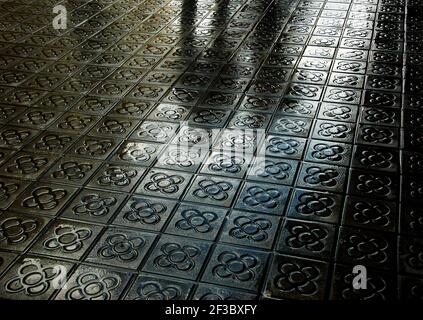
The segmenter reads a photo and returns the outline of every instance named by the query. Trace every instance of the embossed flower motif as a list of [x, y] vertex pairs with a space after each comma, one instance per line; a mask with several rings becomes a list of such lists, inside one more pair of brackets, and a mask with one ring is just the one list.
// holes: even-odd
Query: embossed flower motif
[[320, 126], [320, 131], [319, 129], [318, 134], [324, 137], [325, 137], [346, 138], [349, 131], [350, 131], [347, 126], [342, 124], [322, 123]]
[[379, 151], [371, 149], [367, 149], [362, 151], [359, 153], [359, 159], [360, 163], [364, 166], [370, 167], [385, 168], [389, 168], [391, 165], [391, 161], [393, 161], [394, 157], [394, 156], [391, 152], [385, 151]]
[[200, 250], [193, 246], [182, 246], [178, 244], [174, 243], [166, 243], [160, 249], [163, 254], [159, 255], [154, 259], [154, 263], [159, 266], [165, 268], [174, 268], [181, 271], [187, 271], [192, 270], [195, 266], [195, 262], [193, 259], [200, 254]]
[[227, 148], [242, 149], [248, 149], [253, 147], [256, 140], [254, 136], [246, 134], [247, 133], [238, 133], [234, 132], [233, 134], [232, 132], [227, 134], [222, 137], [222, 146], [223, 146]]
[[183, 230], [194, 230], [195, 232], [204, 233], [210, 232], [213, 228], [211, 224], [214, 221], [218, 218], [216, 214], [212, 212], [202, 212], [198, 210], [194, 209], [187, 209], [182, 212], [181, 215], [183, 219], [178, 220], [176, 223], [176, 227]]
[[265, 121], [265, 116], [261, 115], [257, 115], [241, 114], [235, 119], [234, 126], [241, 128], [247, 127], [248, 128], [253, 129], [262, 127]]
[[106, 154], [107, 150], [113, 146], [112, 142], [113, 141], [109, 140], [108, 140], [86, 139], [81, 146], [76, 149], [76, 153], [80, 155], [85, 155], [94, 157], [97, 156], [102, 156]]
[[53, 177], [56, 179], [60, 179], [77, 180], [83, 179], [86, 175], [93, 167], [91, 164], [81, 163], [79, 163], [75, 161], [69, 161], [60, 165], [58, 170], [53, 173]]
[[131, 127], [132, 123], [129, 121], [119, 121], [115, 119], [108, 119], [99, 127], [98, 132], [104, 134], [122, 134], [126, 133], [129, 128]]
[[352, 111], [350, 107], [342, 106], [329, 106], [323, 113], [323, 115], [326, 117], [338, 119], [344, 119], [344, 120], [352, 118], [351, 117], [351, 111]]
[[257, 206], [262, 206], [269, 209], [275, 209], [278, 205], [278, 200], [281, 196], [281, 193], [276, 189], [268, 188], [270, 189], [265, 189], [261, 187], [256, 186], [250, 187], [247, 191], [247, 196], [244, 197], [243, 201], [246, 205], [254, 207]]
[[311, 98], [316, 97], [319, 89], [317, 87], [301, 85], [297, 84], [291, 87], [289, 94], [294, 96]]
[[175, 193], [179, 191], [179, 184], [184, 183], [184, 178], [180, 176], [176, 175], [169, 175], [165, 173], [155, 173], [150, 177], [150, 182], [146, 183], [144, 187], [147, 191], [160, 192], [166, 194], [170, 194]]
[[412, 221], [410, 221], [409, 225], [411, 229], [415, 232], [423, 232], [423, 211], [417, 208], [415, 209], [411, 209], [408, 213]]
[[[344, 52], [343, 51], [340, 55], [340, 58], [345, 59], [362, 59], [363, 57], [363, 51], [359, 50], [349, 50]], [[357, 21], [359, 20], [354, 20]]]
[[[215, 106], [219, 107], [227, 105], [231, 105], [235, 102], [236, 98], [237, 97], [231, 94], [225, 93], [212, 92], [214, 93], [209, 93], [209, 95], [205, 97], [204, 104], [206, 105], [214, 107]], [[214, 65], [213, 68], [214, 70]]]
[[108, 259], [112, 259], [116, 258], [125, 261], [132, 261], [136, 259], [139, 255], [139, 251], [145, 244], [145, 240], [140, 237], [129, 237], [124, 234], [114, 234], [106, 238], [105, 244], [97, 252], [104, 258]]
[[197, 112], [193, 119], [194, 122], [199, 123], [213, 124], [217, 124], [221, 122], [225, 115], [225, 112], [224, 112], [217, 110], [210, 110], [206, 109], [201, 111]]
[[129, 143], [122, 152], [117, 156], [121, 159], [125, 161], [133, 161], [133, 160], [141, 162], [146, 162], [150, 160], [153, 156], [157, 149], [155, 147], [151, 146], [140, 146], [139, 144], [135, 143]]
[[267, 150], [273, 153], [283, 153], [288, 155], [292, 155], [298, 152], [297, 148], [301, 145], [300, 144], [299, 142], [293, 139], [287, 139], [275, 137], [276, 138], [271, 138], [269, 141], [269, 145], [267, 146]]
[[209, 140], [211, 136], [211, 134], [207, 131], [203, 129], [191, 128], [186, 128], [181, 134], [179, 138], [178, 137], [178, 142], [183, 143], [181, 144], [195, 145], [209, 143]]
[[423, 247], [420, 243], [416, 242], [412, 242], [414, 243], [409, 244], [407, 250], [408, 251], [407, 260], [408, 265], [415, 270], [422, 270], [423, 268]]
[[372, 300], [376, 300], [385, 301], [387, 297], [386, 296], [387, 283], [383, 277], [377, 276], [368, 277], [367, 282], [367, 290], [360, 290], [354, 289], [353, 285], [352, 285], [354, 277], [357, 275], [349, 273], [343, 277], [343, 281], [345, 285], [344, 289], [342, 291], [342, 298], [346, 300], [361, 300], [365, 301]]
[[320, 184], [324, 186], [331, 187], [335, 186], [337, 184], [337, 180], [336, 179], [339, 175], [339, 173], [335, 170], [330, 168], [326, 169], [321, 168], [317, 167], [309, 167], [308, 169], [307, 167], [305, 178], [304, 176], [304, 181], [310, 184], [315, 185]]
[[328, 98], [335, 101], [344, 101], [351, 102], [355, 100], [357, 96], [357, 94], [356, 92], [352, 90], [338, 89], [333, 89], [329, 91]]
[[121, 285], [121, 279], [117, 276], [112, 274], [104, 276], [94, 273], [87, 272], [78, 276], [76, 280], [76, 285], [70, 289], [66, 293], [66, 298], [69, 300], [110, 300], [112, 296], [112, 291], [117, 288]]
[[92, 231], [87, 228], [77, 228], [73, 226], [61, 226], [63, 225], [57, 227], [54, 231], [54, 235], [45, 240], [43, 244], [44, 248], [51, 250], [61, 250], [67, 253], [71, 253], [76, 252], [83, 247], [83, 241], [89, 239], [92, 235]]
[[210, 198], [217, 201], [222, 201], [228, 199], [229, 196], [227, 192], [233, 189], [233, 187], [230, 183], [222, 181], [217, 182], [210, 179], [204, 179], [199, 182], [197, 187], [200, 187], [193, 192], [194, 195], [200, 198]]
[[371, 92], [369, 95], [369, 104], [375, 106], [390, 106], [394, 105], [397, 98], [393, 95], [381, 92]]
[[220, 263], [213, 268], [213, 273], [222, 278], [230, 278], [234, 280], [244, 282], [252, 280], [256, 277], [256, 273], [254, 269], [259, 266], [259, 262], [255, 256], [248, 254], [239, 254], [235, 252], [222, 252], [218, 257], [218, 262]]
[[88, 126], [93, 120], [92, 118], [88, 116], [72, 115], [67, 117], [66, 118], [66, 119], [58, 125], [61, 129], [76, 131], [77, 130], [82, 130]]
[[138, 222], [144, 224], [158, 224], [161, 220], [160, 214], [164, 214], [167, 208], [162, 204], [158, 203], [154, 203], [148, 200], [140, 199], [133, 199], [129, 207], [129, 211], [124, 213], [123, 218], [131, 222]]
[[256, 163], [258, 168], [254, 173], [254, 174], [260, 177], [265, 178], [271, 177], [271, 178], [279, 180], [283, 180], [289, 178], [289, 172], [292, 168], [290, 164], [284, 162], [278, 161], [278, 162], [270, 160], [264, 160], [264, 164], [263, 162]]
[[334, 206], [335, 202], [333, 199], [322, 195], [322, 196], [316, 193], [304, 193], [299, 198], [299, 203], [296, 207], [296, 210], [300, 213], [304, 215], [315, 215], [319, 217], [329, 217], [332, 213], [331, 207]]
[[306, 295], [311, 295], [318, 291], [318, 287], [316, 281], [320, 276], [319, 270], [313, 266], [301, 266], [295, 263], [290, 262], [279, 265], [278, 271], [281, 273], [275, 279], [275, 285], [279, 290], [287, 292], [295, 292]]
[[292, 132], [293, 133], [302, 133], [305, 129], [307, 125], [306, 121], [300, 120], [294, 120], [287, 118], [282, 118], [277, 121], [275, 128], [275, 130], [279, 132], [280, 133]]
[[319, 72], [314, 72], [307, 70], [300, 70], [298, 73], [298, 79], [304, 81], [306, 81], [319, 82], [323, 80], [323, 74]]
[[7, 292], [14, 293], [24, 292], [28, 296], [36, 296], [41, 295], [49, 290], [51, 286], [50, 282], [55, 279], [61, 277], [62, 270], [61, 268], [47, 267], [42, 266], [38, 259], [25, 259], [23, 264], [17, 269], [17, 275], [9, 280], [5, 285], [5, 289]]
[[372, 88], [378, 89], [383, 88], [381, 89], [394, 90], [399, 84], [397, 79], [396, 81], [396, 78], [389, 79], [389, 78], [374, 78], [371, 80], [371, 84], [370, 84]]
[[338, 70], [347, 71], [358, 72], [362, 70], [364, 68], [363, 65], [357, 62], [344, 61], [340, 61], [338, 64], [337, 68]]
[[110, 167], [96, 180], [102, 185], [127, 186], [131, 184], [131, 179], [137, 176], [137, 171], [133, 169], [128, 169], [117, 167]]
[[176, 107], [164, 105], [164, 106], [161, 107], [158, 113], [156, 113], [156, 116], [160, 118], [166, 118], [170, 120], [177, 120], [182, 118], [185, 111], [185, 109], [181, 107]]
[[392, 130], [386, 129], [380, 129], [372, 127], [368, 127], [363, 129], [362, 138], [367, 142], [375, 143], [390, 144], [392, 141], [394, 137], [394, 133]]
[[312, 157], [316, 159], [323, 160], [340, 161], [343, 159], [342, 155], [345, 151], [343, 147], [339, 145], [331, 145], [323, 143], [319, 143], [321, 144], [316, 144], [313, 148]]
[[391, 192], [390, 189], [392, 182], [390, 178], [385, 176], [377, 176], [369, 174], [363, 174], [358, 176], [357, 190], [368, 194], [372, 194], [387, 195]]
[[382, 204], [373, 204], [369, 202], [362, 201], [358, 201], [354, 205], [355, 210], [352, 216], [354, 220], [363, 225], [373, 224], [375, 225], [386, 226], [391, 222], [389, 217], [390, 211], [389, 207]]
[[300, 248], [304, 247], [309, 250], [314, 252], [324, 250], [324, 244], [322, 241], [329, 235], [324, 229], [316, 227], [309, 227], [305, 225], [293, 225], [289, 231], [291, 235], [287, 237], [286, 242], [289, 247], [294, 248]]
[[140, 286], [137, 291], [139, 296], [134, 300], [175, 300], [180, 298], [182, 294], [180, 289], [178, 287], [170, 285], [168, 286], [163, 286], [157, 282], [148, 282]]
[[230, 173], [237, 173], [241, 171], [242, 170], [242, 166], [245, 162], [245, 159], [237, 156], [229, 156], [225, 154], [218, 154], [213, 157], [213, 162], [209, 164], [209, 169], [213, 171], [222, 171]]
[[313, 105], [309, 103], [302, 101], [286, 101], [282, 106], [282, 111], [286, 113], [291, 114], [309, 115], [312, 113], [313, 109]]
[[37, 221], [29, 219], [25, 219], [14, 217], [6, 219], [0, 224], [0, 242], [5, 241], [9, 244], [17, 244], [25, 241], [28, 239], [31, 232], [37, 229], [38, 225]]
[[33, 111], [34, 112], [29, 112], [25, 115], [26, 117], [27, 118], [22, 118], [18, 120], [21, 124], [26, 124], [26, 123], [34, 125], [40, 125], [38, 126], [45, 125], [51, 119], [54, 117], [54, 113], [49, 112]]
[[368, 33], [368, 31], [367, 30], [357, 29], [349, 29], [347, 34], [348, 34], [349, 37], [356, 38], [362, 38], [367, 37]]
[[178, 166], [187, 168], [195, 165], [195, 160], [196, 160], [201, 157], [201, 152], [179, 149], [180, 148], [176, 149], [170, 150], [163, 162], [165, 164], [171, 166]]
[[138, 133], [138, 137], [147, 136], [158, 141], [165, 141], [169, 136], [169, 135], [173, 130], [172, 126], [170, 125], [165, 125], [164, 123], [156, 122], [145, 122], [141, 125], [141, 129]]
[[309, 60], [305, 62], [304, 67], [314, 69], [322, 69], [326, 68], [327, 64], [326, 62], [314, 60]]
[[274, 99], [260, 97], [258, 96], [248, 96], [245, 101], [244, 108], [248, 109], [261, 110], [265, 110], [269, 109], [269, 105], [271, 105], [275, 103]]
[[80, 203], [73, 208], [73, 212], [77, 215], [103, 216], [108, 214], [111, 207], [117, 203], [116, 198], [112, 197], [102, 197], [96, 194], [92, 194], [83, 197]]
[[61, 200], [67, 195], [67, 191], [62, 189], [53, 189], [49, 187], [39, 187], [32, 191], [31, 196], [27, 198], [23, 201], [23, 205], [30, 208], [38, 208], [42, 210], [49, 210], [53, 209], [59, 205]]
[[67, 143], [71, 142], [72, 138], [68, 136], [61, 136], [53, 134], [47, 134], [38, 142], [34, 145], [35, 149], [45, 150], [50, 151], [59, 151], [64, 149]]
[[410, 179], [408, 182], [408, 190], [406, 191], [409, 197], [416, 200], [419, 200], [423, 198], [423, 185], [419, 178], [411, 178]]
[[27, 155], [26, 155], [16, 159], [14, 163], [10, 165], [6, 168], [7, 172], [15, 173], [28, 174], [32, 174], [36, 173], [44, 166], [49, 162], [46, 158]]
[[335, 41], [334, 38], [318, 38], [313, 41], [313, 45], [322, 46], [330, 46], [334, 45]]
[[366, 259], [379, 263], [386, 261], [387, 257], [386, 249], [388, 248], [388, 243], [384, 239], [375, 237], [356, 234], [351, 234], [347, 239], [347, 254], [357, 260], [357, 261], [361, 260]]
[[413, 131], [409, 133], [409, 137], [408, 137], [410, 145], [420, 149], [423, 144], [423, 136], [422, 131], [418, 130], [420, 131]]
[[21, 144], [30, 134], [30, 132], [20, 131], [19, 131], [15, 129], [9, 129], [2, 131], [0, 134], [0, 139], [6, 144], [10, 146], [15, 146]]
[[19, 187], [19, 185], [14, 183], [8, 183], [1, 181], [0, 182], [0, 202], [7, 201], [14, 192], [18, 191]]
[[334, 83], [341, 85], [347, 85], [354, 86], [358, 85], [359, 78], [357, 76], [347, 75], [336, 75], [334, 79], [333, 80]]
[[272, 223], [268, 220], [263, 218], [252, 218], [245, 216], [235, 218], [234, 223], [235, 227], [229, 231], [229, 235], [235, 238], [240, 239], [245, 239], [254, 241], [259, 242], [268, 239], [268, 235], [267, 231], [272, 227]]

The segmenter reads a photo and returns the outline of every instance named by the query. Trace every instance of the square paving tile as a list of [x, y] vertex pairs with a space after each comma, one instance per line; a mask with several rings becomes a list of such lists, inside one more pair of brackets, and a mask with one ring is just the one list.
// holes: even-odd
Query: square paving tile
[[129, 166], [118, 164], [104, 164], [98, 171], [91, 179], [88, 184], [89, 187], [116, 191], [121, 192], [130, 192], [141, 178], [144, 173], [145, 173], [146, 169], [142, 167], [138, 166]]
[[218, 284], [253, 291], [257, 291], [258, 288], [264, 275], [264, 269], [267, 263], [268, 258], [268, 254], [262, 251], [248, 250], [226, 245], [219, 245], [216, 246], [206, 269], [202, 277], [202, 281], [220, 285]]
[[184, 280], [176, 280], [173, 278], [169, 278], [154, 276], [144, 273], [139, 275], [137, 279], [125, 296], [125, 300], [153, 300], [157, 299], [168, 300], [186, 300], [193, 286], [193, 284]]
[[[422, 299], [423, 163], [423, 46], [421, 5], [418, 0], [399, 0], [199, 1], [80, 1], [65, 4], [72, 17], [67, 29], [54, 33], [43, 0], [33, 0], [31, 8], [22, 1], [3, 1], [1, 7], [0, 46], [0, 299], [26, 299], [229, 300], [363, 300]], [[66, 261], [68, 287], [54, 290], [52, 280], [61, 257]], [[354, 265], [368, 266], [368, 289], [353, 289]], [[31, 259], [31, 268], [46, 277], [39, 281], [24, 272], [24, 259]]]
[[222, 177], [218, 176], [199, 175], [195, 179], [192, 184], [190, 188], [185, 195], [184, 200], [194, 202], [206, 204], [226, 207], [230, 207], [234, 199], [240, 184], [240, 181], [235, 179], [226, 179]]
[[320, 260], [331, 260], [332, 250], [336, 228], [333, 225], [321, 223], [296, 220], [286, 219], [281, 227], [279, 239], [276, 246], [276, 250], [283, 253], [299, 256], [309, 257]]
[[78, 188], [59, 185], [55, 185], [48, 183], [34, 183], [29, 186], [14, 202], [11, 207], [11, 209], [21, 212], [39, 214], [53, 216], [57, 214], [77, 190]]
[[31, 247], [30, 252], [61, 258], [78, 260], [86, 253], [90, 246], [95, 240], [102, 228], [100, 226], [85, 224], [87, 223], [74, 222], [63, 220], [57, 220], [52, 224], [50, 224], [43, 234], [38, 239], [35, 244]]
[[372, 231], [342, 227], [340, 230], [338, 237], [338, 244], [336, 252], [336, 262], [345, 263], [354, 265], [358, 264], [385, 270], [392, 270], [395, 266], [394, 262], [395, 260], [396, 247], [394, 235], [389, 233]]
[[235, 206], [238, 209], [258, 212], [279, 215], [283, 215], [287, 200], [290, 193], [290, 188], [285, 186], [277, 186], [270, 184], [255, 182], [247, 182], [243, 187]]
[[[49, 221], [47, 218], [34, 215], [21, 214], [10, 212], [5, 212], [0, 215], [0, 248], [5, 249], [19, 251], [24, 251], [38, 236], [40, 231], [46, 226]], [[18, 233], [14, 230], [20, 231]]]
[[153, 168], [145, 175], [138, 187], [135, 191], [135, 193], [147, 196], [156, 196], [167, 197], [172, 196], [173, 199], [177, 199], [180, 198], [190, 181], [192, 176], [192, 174], [185, 173], [176, 171], [157, 169]]
[[[55, 298], [57, 300], [117, 300], [122, 294], [128, 282], [131, 275], [123, 272], [110, 269], [93, 267], [80, 265], [66, 283], [66, 287], [61, 289], [61, 290]], [[90, 287], [96, 290], [89, 290]]]
[[63, 209], [61, 216], [65, 218], [96, 223], [107, 223], [112, 217], [124, 200], [126, 196], [125, 194], [114, 192], [109, 192], [91, 189], [82, 189], [67, 207]]
[[87, 262], [89, 262], [131, 269], [137, 269], [143, 259], [154, 241], [156, 237], [156, 235], [148, 233], [143, 233], [131, 230], [119, 228], [108, 228], [106, 231], [97, 242], [85, 260]]
[[213, 241], [217, 236], [228, 213], [228, 210], [224, 209], [198, 205], [189, 205], [183, 203], [177, 210], [170, 221], [165, 232], [170, 234]]
[[87, 183], [90, 177], [94, 174], [101, 164], [101, 162], [99, 161], [80, 158], [63, 157], [56, 162], [45, 174], [40, 177], [40, 180], [47, 183], [54, 183], [70, 185], [77, 186], [81, 186]]
[[[271, 267], [264, 293], [265, 296], [274, 298], [283, 299], [319, 300], [323, 299], [325, 292], [325, 285], [328, 269], [327, 264], [313, 260], [306, 259], [283, 255], [274, 255]], [[301, 277], [296, 277], [296, 275]]]
[[164, 225], [169, 218], [175, 207], [177, 202], [173, 200], [166, 200], [152, 197], [136, 196], [131, 196], [119, 212], [119, 213], [113, 221], [113, 224], [132, 228], [139, 228], [154, 231], [161, 231]]
[[[60, 277], [64, 280], [65, 274], [71, 271], [73, 264], [58, 260], [26, 255], [17, 260], [0, 281], [0, 295], [2, 299], [19, 300], [47, 300], [55, 291], [54, 282]], [[37, 286], [33, 286], [33, 281], [38, 281], [35, 283], [40, 283], [43, 285]], [[37, 277], [41, 275], [45, 275], [40, 279]]]
[[210, 249], [211, 243], [203, 241], [197, 241], [193, 242], [190, 238], [186, 238], [166, 235], [161, 237], [159, 241], [156, 244], [147, 262], [143, 267], [143, 271], [167, 275], [171, 272], [175, 277], [191, 280], [195, 280], [199, 274], [202, 266]]
[[236, 244], [254, 247], [261, 249], [265, 249], [270, 250], [276, 237], [280, 219], [275, 216], [261, 214], [242, 212], [244, 211], [232, 211], [220, 236], [219, 241], [231, 244]]

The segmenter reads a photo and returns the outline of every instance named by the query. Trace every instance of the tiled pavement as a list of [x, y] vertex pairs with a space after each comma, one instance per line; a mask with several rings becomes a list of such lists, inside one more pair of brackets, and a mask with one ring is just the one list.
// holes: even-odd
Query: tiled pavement
[[[419, 0], [91, 0], [0, 0], [0, 297], [7, 299], [250, 299], [423, 299], [423, 180], [423, 3]], [[63, 3], [68, 11], [67, 30], [57, 31], [52, 28], [53, 6]], [[355, 264], [367, 267], [368, 289], [358, 291], [351, 286]], [[243, 129], [265, 129], [265, 138], [258, 135], [243, 134]], [[248, 150], [242, 155], [233, 156], [230, 151], [234, 147]], [[191, 148], [180, 151], [176, 143], [187, 142]], [[59, 291], [61, 277], [68, 279], [66, 285]], [[210, 133], [216, 128], [222, 129], [218, 137]]]

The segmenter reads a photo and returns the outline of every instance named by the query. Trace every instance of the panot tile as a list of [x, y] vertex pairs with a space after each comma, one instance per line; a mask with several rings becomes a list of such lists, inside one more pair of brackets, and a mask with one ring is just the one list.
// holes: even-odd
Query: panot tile
[[[422, 300], [423, 168], [423, 21], [421, 0], [277, 0], [67, 1], [63, 2], [70, 16], [66, 30], [53, 30], [51, 11], [54, 1], [0, 1], [0, 299], [175, 300]], [[352, 286], [357, 264], [367, 267], [367, 289], [357, 289]], [[53, 280], [67, 271], [67, 287], [54, 289]]]

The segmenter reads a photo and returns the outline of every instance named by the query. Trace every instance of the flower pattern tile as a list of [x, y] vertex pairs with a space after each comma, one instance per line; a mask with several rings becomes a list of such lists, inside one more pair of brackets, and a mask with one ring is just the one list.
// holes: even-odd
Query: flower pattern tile
[[[245, 299], [355, 300], [422, 299], [423, 165], [423, 71], [422, 2], [415, 0], [129, 0], [67, 1], [68, 29], [58, 32], [51, 27], [52, 9], [60, 0], [2, 1], [0, 16], [0, 299], [222, 300]], [[367, 266], [368, 288], [361, 291], [352, 287], [354, 265]], [[52, 282], [66, 270], [68, 280], [64, 288], [55, 290]]]

